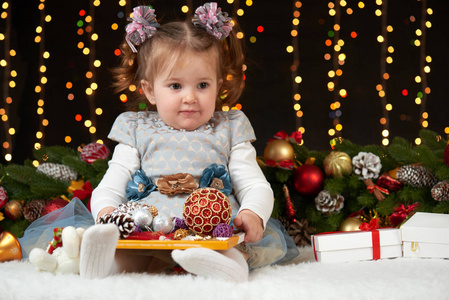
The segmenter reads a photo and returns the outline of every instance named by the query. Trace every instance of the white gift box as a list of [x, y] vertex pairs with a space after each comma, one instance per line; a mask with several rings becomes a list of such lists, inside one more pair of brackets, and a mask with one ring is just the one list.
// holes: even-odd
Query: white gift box
[[360, 231], [338, 232], [319, 234], [312, 236], [312, 244], [315, 256], [315, 260], [319, 262], [342, 262], [390, 258], [394, 258], [402, 256], [402, 247], [401, 230], [394, 228], [377, 229], [379, 239], [375, 241], [377, 233], [370, 231]]
[[436, 258], [449, 258], [449, 214], [444, 214], [430, 213], [416, 212], [412, 217], [401, 226], [403, 245], [403, 257], [409, 257]]

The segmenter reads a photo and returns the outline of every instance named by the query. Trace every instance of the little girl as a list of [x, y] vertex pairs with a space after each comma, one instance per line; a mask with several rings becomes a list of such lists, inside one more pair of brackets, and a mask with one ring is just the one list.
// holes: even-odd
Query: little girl
[[[141, 170], [154, 182], [164, 177], [180, 173], [190, 174], [197, 182], [205, 169], [215, 164], [224, 166], [232, 181], [233, 193], [228, 196], [233, 208], [233, 227], [245, 232], [245, 242], [227, 251], [218, 251], [202, 248], [169, 251], [165, 250], [144, 251], [132, 250], [115, 250], [119, 234], [116, 224], [97, 224], [86, 231], [82, 241], [80, 264], [80, 275], [87, 278], [100, 278], [118, 272], [158, 272], [171, 269], [178, 264], [186, 271], [199, 276], [219, 278], [239, 282], [248, 280], [248, 269], [288, 261], [299, 254], [293, 241], [278, 222], [270, 218], [274, 199], [272, 191], [256, 161], [256, 152], [251, 144], [255, 139], [254, 131], [244, 113], [238, 110], [220, 111], [223, 106], [231, 107], [238, 99], [243, 89], [243, 55], [240, 42], [233, 29], [233, 21], [213, 3], [207, 3], [197, 9], [192, 21], [168, 23], [160, 26], [156, 21], [153, 8], [145, 6], [136, 7], [127, 27], [121, 67], [115, 70], [117, 91], [126, 89], [132, 84], [140, 86], [153, 111], [125, 112], [117, 118], [108, 137], [118, 143], [115, 149], [106, 174], [92, 195], [91, 206], [93, 215], [97, 220], [110, 213], [121, 204], [127, 202], [126, 187], [135, 172]], [[155, 206], [159, 211], [174, 217], [182, 218], [182, 210], [189, 193], [165, 194], [162, 189], [156, 189], [139, 201]]]

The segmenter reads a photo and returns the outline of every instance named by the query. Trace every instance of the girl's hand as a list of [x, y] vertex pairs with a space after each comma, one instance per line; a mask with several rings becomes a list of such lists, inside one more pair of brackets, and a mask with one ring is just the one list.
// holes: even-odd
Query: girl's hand
[[97, 216], [97, 220], [98, 222], [99, 218], [107, 214], [109, 214], [116, 208], [111, 206], [110, 207], [106, 207], [101, 210], [98, 214]]
[[238, 229], [245, 232], [245, 238], [244, 243], [254, 243], [258, 241], [262, 238], [264, 230], [263, 227], [263, 222], [261, 218], [255, 213], [250, 210], [247, 209], [240, 211], [233, 221], [234, 226]]

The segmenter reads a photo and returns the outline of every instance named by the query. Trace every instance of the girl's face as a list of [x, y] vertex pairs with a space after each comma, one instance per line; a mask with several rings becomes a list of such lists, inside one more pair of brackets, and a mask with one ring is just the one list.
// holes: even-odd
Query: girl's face
[[192, 55], [183, 55], [173, 69], [163, 72], [155, 77], [153, 85], [144, 79], [141, 82], [144, 93], [151, 104], [156, 105], [159, 115], [164, 123], [177, 129], [194, 130], [207, 123], [214, 114], [216, 98], [222, 81], [217, 78], [216, 66], [208, 56], [190, 54]]

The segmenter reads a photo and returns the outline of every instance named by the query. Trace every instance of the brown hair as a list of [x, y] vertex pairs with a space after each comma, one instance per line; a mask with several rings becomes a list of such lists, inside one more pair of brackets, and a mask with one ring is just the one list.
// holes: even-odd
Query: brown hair
[[[190, 22], [175, 21], [161, 25], [153, 35], [137, 48], [138, 53], [134, 53], [125, 41], [122, 45], [122, 61], [119, 67], [113, 69], [115, 93], [127, 90], [131, 84], [137, 86], [137, 97], [128, 102], [129, 109], [136, 110], [144, 97], [140, 88], [140, 82], [143, 78], [152, 84], [156, 76], [168, 68], [172, 68], [183, 54], [187, 52], [203, 55], [209, 55], [217, 61], [218, 80], [222, 79], [223, 83], [218, 93], [216, 110], [220, 110], [222, 106], [231, 106], [237, 102], [242, 92], [244, 86], [243, 73], [243, 55], [241, 41], [236, 37], [237, 23], [227, 38], [220, 41], [206, 31], [205, 29], [195, 26]], [[145, 101], [150, 110], [156, 109], [149, 102]]]

